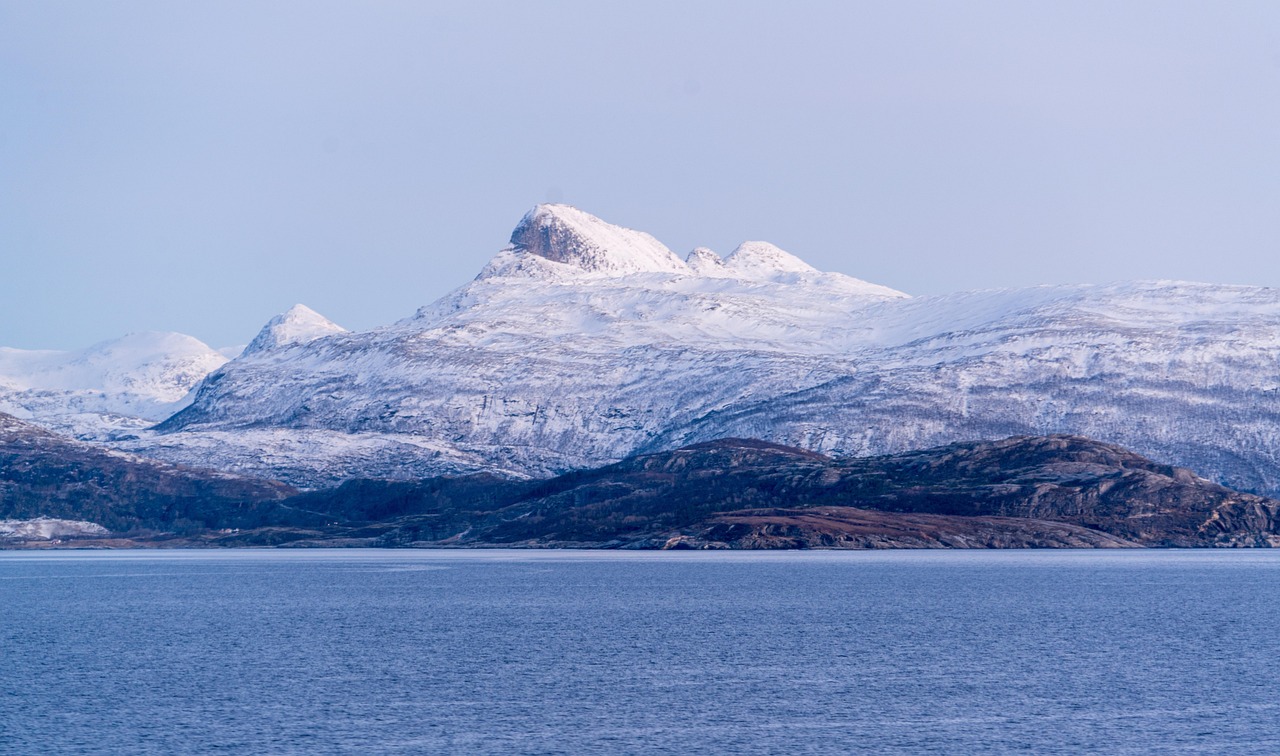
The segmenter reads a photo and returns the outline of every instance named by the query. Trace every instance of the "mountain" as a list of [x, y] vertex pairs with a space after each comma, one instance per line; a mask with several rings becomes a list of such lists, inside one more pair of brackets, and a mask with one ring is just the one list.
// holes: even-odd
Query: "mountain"
[[248, 345], [235, 356], [250, 354], [279, 349], [285, 346], [303, 344], [328, 335], [346, 333], [347, 330], [329, 320], [315, 311], [301, 304], [296, 304], [287, 311], [271, 319]]
[[248, 479], [224, 473], [172, 465], [70, 439], [5, 414], [0, 414], [0, 521], [8, 535], [92, 535], [160, 532], [169, 533], [195, 532], [211, 528], [255, 527], [274, 522], [297, 524], [323, 519], [283, 507], [280, 502], [297, 491], [287, 486], [270, 481]]
[[[192, 407], [161, 424], [159, 432], [124, 447], [174, 461], [200, 462], [315, 487], [354, 476], [401, 477], [490, 470], [512, 475], [542, 475], [620, 458], [653, 435], [657, 418], [681, 415], [689, 421], [726, 402], [805, 387], [842, 374], [821, 356], [848, 308], [906, 296], [841, 274], [818, 272], [768, 245], [750, 244], [724, 258], [711, 275], [699, 275], [647, 235], [581, 219], [585, 214], [562, 205], [536, 208], [516, 227], [511, 244], [494, 258], [474, 281], [403, 321], [366, 333], [332, 334], [307, 343], [250, 351], [208, 376]], [[726, 350], [770, 373], [725, 376], [720, 356]], [[606, 393], [617, 399], [593, 418], [582, 405]], [[529, 240], [529, 228], [542, 228], [561, 214], [569, 221]], [[585, 239], [567, 239], [566, 232], [584, 227], [608, 230]], [[545, 238], [564, 245], [558, 253], [547, 249]]]
[[227, 357], [194, 338], [179, 333], [149, 332], [132, 334], [76, 351], [22, 350], [0, 347], [0, 411], [85, 439], [103, 440], [149, 427], [171, 415], [190, 401], [189, 392], [210, 372], [227, 362]]
[[812, 387], [736, 405], [658, 435], [645, 449], [671, 448], [695, 441], [726, 436], [754, 436], [840, 454], [882, 454], [962, 440], [1025, 434], [1074, 433], [1122, 445], [1165, 462], [1192, 467], [1231, 487], [1274, 495], [1280, 489], [1280, 290], [1172, 282], [1139, 282], [1100, 286], [1042, 287], [1028, 290], [967, 293], [902, 301], [876, 319], [886, 342], [866, 352], [858, 370]]
[[156, 428], [118, 446], [171, 461], [202, 463], [315, 488], [353, 477], [409, 478], [483, 471], [518, 477], [540, 477], [719, 438], [751, 437], [839, 456], [888, 454], [964, 440], [1068, 433], [1120, 444], [1166, 463], [1195, 468], [1214, 480], [1255, 492], [1280, 492], [1280, 290], [1160, 281], [1102, 285], [1051, 286], [917, 297], [836, 273], [823, 273], [768, 243], [748, 242], [724, 257], [700, 247], [681, 260], [651, 236], [615, 226], [563, 205], [544, 205], [530, 212], [476, 279], [403, 321], [368, 332], [308, 331], [306, 339], [268, 339], [208, 375], [190, 404]]

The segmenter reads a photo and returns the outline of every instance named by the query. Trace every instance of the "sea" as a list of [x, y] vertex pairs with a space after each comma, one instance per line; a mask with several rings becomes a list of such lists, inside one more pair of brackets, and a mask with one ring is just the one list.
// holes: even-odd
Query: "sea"
[[630, 552], [523, 550], [0, 551], [0, 752], [7, 754], [483, 754], [1206, 753], [1280, 753], [1280, 553], [1260, 550], [729, 552]]

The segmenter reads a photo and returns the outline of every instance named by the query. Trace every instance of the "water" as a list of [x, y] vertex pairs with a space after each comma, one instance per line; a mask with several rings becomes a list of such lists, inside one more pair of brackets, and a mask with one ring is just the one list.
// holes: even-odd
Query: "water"
[[1082, 751], [1276, 753], [1280, 746], [1280, 552], [961, 552], [657, 553], [327, 550], [178, 552], [0, 553], [0, 751], [7, 753], [636, 753], [742, 752], [767, 753]]

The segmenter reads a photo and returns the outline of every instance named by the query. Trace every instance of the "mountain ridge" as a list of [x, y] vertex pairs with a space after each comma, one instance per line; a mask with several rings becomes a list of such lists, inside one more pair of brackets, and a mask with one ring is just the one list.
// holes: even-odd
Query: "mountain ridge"
[[[270, 431], [308, 438], [308, 450], [335, 460], [334, 470], [351, 469], [343, 439], [375, 444], [385, 435], [429, 446], [429, 458], [416, 458], [408, 445], [391, 454], [408, 476], [482, 469], [519, 477], [544, 475], [725, 436], [757, 437], [841, 455], [875, 455], [966, 439], [1071, 432], [1124, 444], [1172, 463], [1198, 466], [1216, 479], [1253, 491], [1280, 491], [1280, 402], [1265, 391], [1280, 384], [1280, 293], [1271, 289], [1164, 282], [1051, 286], [915, 297], [792, 262], [773, 246], [746, 244], [739, 255], [777, 260], [766, 274], [743, 278], [710, 249], [696, 249], [682, 272], [589, 270], [515, 248], [500, 251], [478, 278], [400, 322], [368, 333], [317, 340], [291, 351], [289, 365], [243, 358], [214, 371], [192, 404], [131, 448], [181, 460], [207, 454], [252, 472], [251, 451], [235, 452], [234, 433]], [[548, 234], [548, 244], [567, 243], [566, 260], [579, 248], [602, 249], [611, 237], [594, 218], [578, 240]], [[318, 467], [289, 480], [303, 486], [330, 484], [341, 478]]]
[[536, 207], [524, 216], [512, 232], [509, 249], [514, 252], [530, 254], [590, 272], [617, 274], [649, 272], [688, 273], [688, 267], [663, 244], [647, 233], [612, 225], [569, 205], [557, 204], [544, 204]]
[[397, 323], [355, 334], [331, 324], [265, 349], [252, 349], [209, 372], [184, 407], [150, 430], [114, 435], [114, 447], [176, 462], [205, 462], [230, 471], [281, 478], [301, 487], [327, 486], [359, 474], [411, 477], [486, 471], [511, 477], [540, 477], [722, 437], [755, 437], [841, 456], [877, 455], [977, 438], [1073, 433], [1117, 443], [1245, 490], [1280, 493], [1280, 292], [1273, 289], [1160, 281], [1034, 287], [913, 297], [841, 274], [823, 273], [769, 244], [748, 242], [726, 257], [698, 247], [682, 262], [652, 236], [610, 224], [568, 206], [540, 206], [531, 211], [475, 279]]

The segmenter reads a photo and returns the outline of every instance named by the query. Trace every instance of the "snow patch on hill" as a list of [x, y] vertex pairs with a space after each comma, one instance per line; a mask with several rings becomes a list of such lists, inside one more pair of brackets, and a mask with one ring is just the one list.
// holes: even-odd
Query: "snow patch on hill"
[[72, 537], [88, 537], [109, 535], [109, 530], [93, 522], [40, 517], [26, 520], [6, 519], [0, 521], [0, 540], [49, 540]]
[[779, 273], [817, 273], [816, 269], [806, 263], [802, 260], [770, 243], [759, 241], [747, 241], [740, 245], [724, 259], [725, 267], [744, 277], [769, 278]]

